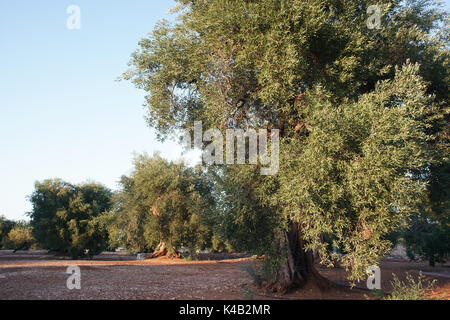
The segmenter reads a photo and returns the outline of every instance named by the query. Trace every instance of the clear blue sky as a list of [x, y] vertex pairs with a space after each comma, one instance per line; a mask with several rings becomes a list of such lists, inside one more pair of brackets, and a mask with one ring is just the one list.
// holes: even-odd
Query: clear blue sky
[[[130, 55], [137, 47], [138, 41], [153, 29], [155, 22], [168, 16], [168, 9], [174, 6], [173, 1], [163, 0], [70, 0], [0, 0], [0, 213], [11, 219], [23, 219], [31, 207], [26, 197], [33, 192], [34, 181], [57, 177], [75, 183], [91, 180], [101, 182], [116, 190], [119, 176], [129, 173], [132, 167], [132, 153], [160, 151], [165, 158], [174, 159], [180, 157], [180, 147], [167, 141], [164, 145], [156, 142], [154, 133], [145, 125], [143, 107], [144, 93], [134, 88], [130, 83], [114, 81], [127, 67]], [[73, 3], [81, 8], [81, 30], [69, 30], [66, 26], [67, 15], [66, 10]], [[448, 7], [448, 0], [444, 4]]]
[[[167, 10], [175, 4], [171, 1], [135, 0], [131, 1], [77, 0], [68, 1], [58, 0], [0, 0], [0, 88], [0, 213], [11, 219], [24, 219], [31, 208], [26, 196], [32, 193], [35, 181], [58, 177], [73, 183], [83, 182], [89, 179], [106, 184], [110, 188], [117, 189], [117, 182], [121, 175], [129, 173], [132, 167], [132, 152], [153, 152], [159, 150], [165, 158], [175, 159], [180, 156], [180, 148], [174, 143], [159, 144], [155, 140], [155, 135], [147, 126], [144, 119], [144, 93], [127, 82], [115, 81], [127, 67], [127, 63], [139, 40], [151, 31], [156, 21], [170, 17]], [[67, 15], [66, 10], [73, 3], [81, 8], [81, 30], [69, 30], [66, 26]]]

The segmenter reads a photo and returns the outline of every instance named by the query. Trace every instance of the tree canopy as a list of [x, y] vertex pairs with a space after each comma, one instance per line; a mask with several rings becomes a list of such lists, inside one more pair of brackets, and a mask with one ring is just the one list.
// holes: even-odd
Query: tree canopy
[[14, 221], [8, 219], [2, 215], [0, 215], [0, 248], [4, 248], [7, 244], [8, 236], [9, 233], [12, 229], [14, 227], [15, 223]]
[[211, 246], [212, 233], [205, 220], [207, 213], [213, 206], [210, 183], [205, 179], [203, 172], [186, 166], [181, 162], [169, 162], [156, 154], [152, 157], [145, 155], [137, 155], [134, 161], [134, 170], [130, 176], [122, 176], [121, 181], [122, 190], [117, 196], [116, 206], [111, 216], [111, 225], [117, 240], [127, 246], [130, 251], [139, 252], [149, 252], [156, 251], [160, 254], [174, 254], [182, 246], [194, 250], [204, 249]]

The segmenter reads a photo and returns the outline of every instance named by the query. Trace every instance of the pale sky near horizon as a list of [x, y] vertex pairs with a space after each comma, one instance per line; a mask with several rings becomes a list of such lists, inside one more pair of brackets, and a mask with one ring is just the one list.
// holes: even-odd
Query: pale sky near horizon
[[[103, 183], [113, 189], [118, 189], [117, 182], [121, 175], [130, 173], [132, 166], [133, 153], [160, 151], [163, 156], [170, 159], [179, 158], [181, 149], [174, 143], [168, 142], [161, 144], [155, 140], [155, 135], [144, 120], [144, 92], [135, 88], [127, 81], [115, 81], [127, 68], [127, 63], [139, 40], [152, 30], [155, 22], [164, 18], [169, 19], [168, 9], [174, 6], [174, 1], [166, 1], [42, 0], [38, 1], [10, 0], [0, 0], [0, 21], [1, 67], [0, 84], [0, 214], [10, 219], [26, 219], [25, 213], [32, 208], [26, 197], [33, 192], [35, 181], [57, 177], [73, 183], [78, 183], [91, 180]], [[81, 29], [68, 30], [66, 20], [71, 15], [66, 13], [67, 7], [73, 4], [78, 5], [81, 11]]]
[[[167, 11], [174, 6], [173, 0], [141, 0], [119, 1], [93, 0], [0, 0], [0, 70], [0, 214], [14, 220], [27, 219], [26, 213], [32, 208], [27, 198], [33, 191], [35, 181], [58, 177], [74, 184], [90, 180], [102, 183], [112, 189], [118, 189], [117, 183], [121, 175], [131, 173], [133, 152], [151, 154], [157, 150], [166, 158], [174, 160], [181, 156], [181, 148], [173, 142], [157, 143], [155, 134], [145, 123], [144, 92], [135, 88], [131, 83], [114, 81], [127, 69], [127, 63], [139, 40], [147, 35], [153, 28], [156, 22], [162, 19], [171, 19]], [[66, 11], [69, 5], [77, 5], [81, 10], [81, 29], [69, 30], [65, 24], [70, 15]], [[450, 0], [446, 0], [445, 5], [448, 10]]]

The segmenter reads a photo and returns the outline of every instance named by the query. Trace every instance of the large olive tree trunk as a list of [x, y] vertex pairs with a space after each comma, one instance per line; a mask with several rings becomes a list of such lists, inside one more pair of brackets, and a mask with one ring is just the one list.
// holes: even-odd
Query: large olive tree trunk
[[165, 242], [161, 241], [158, 245], [154, 252], [146, 257], [146, 259], [150, 259], [159, 257], [166, 256], [170, 258], [181, 258], [181, 254], [178, 252], [177, 252], [173, 247], [171, 252], [173, 252], [174, 253], [169, 253], [169, 251], [167, 247]]
[[279, 270], [276, 278], [270, 283], [266, 285], [266, 288], [275, 292], [284, 293], [290, 290], [299, 288], [303, 286], [309, 281], [314, 282], [320, 289], [325, 290], [329, 288], [331, 284], [329, 280], [325, 278], [318, 272], [314, 266], [312, 250], [305, 250], [305, 242], [302, 238], [300, 223], [292, 222], [291, 221], [289, 231], [283, 231], [279, 244], [284, 260]]

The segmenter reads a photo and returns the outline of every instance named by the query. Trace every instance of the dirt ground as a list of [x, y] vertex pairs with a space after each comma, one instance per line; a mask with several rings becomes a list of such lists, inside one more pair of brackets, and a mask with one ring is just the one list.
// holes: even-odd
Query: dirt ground
[[[135, 299], [301, 299], [366, 299], [372, 295], [365, 288], [365, 282], [357, 284], [357, 288], [351, 289], [344, 286], [337, 286], [326, 292], [322, 292], [311, 284], [297, 291], [281, 296], [266, 294], [256, 288], [246, 268], [257, 265], [258, 261], [253, 258], [236, 255], [227, 255], [224, 260], [189, 261], [182, 259], [173, 259], [161, 258], [149, 260], [136, 260], [136, 257], [123, 253], [104, 253], [91, 260], [70, 260], [55, 256], [39, 250], [15, 252], [5, 250], [0, 252], [0, 300], [13, 299]], [[380, 263], [381, 270], [382, 290], [388, 294], [391, 290], [392, 272], [403, 280], [407, 272], [416, 277], [421, 270], [430, 280], [437, 279], [435, 287], [429, 296], [436, 299], [450, 299], [450, 269], [448, 265], [440, 265], [432, 269], [424, 262], [414, 262], [386, 260]], [[81, 289], [68, 290], [66, 283], [70, 275], [66, 273], [67, 266], [80, 266], [81, 274]], [[329, 269], [319, 268], [321, 273], [334, 282], [346, 285], [345, 270], [338, 268]]]

